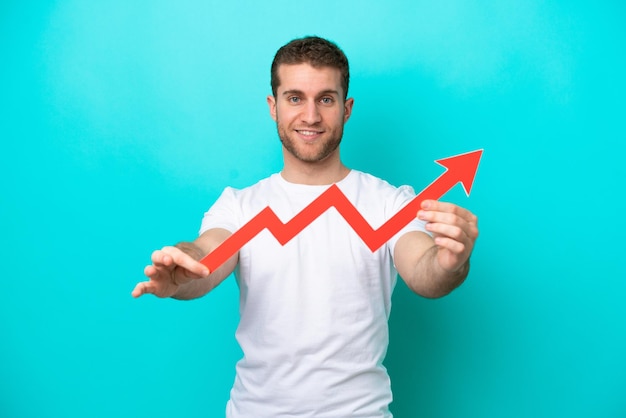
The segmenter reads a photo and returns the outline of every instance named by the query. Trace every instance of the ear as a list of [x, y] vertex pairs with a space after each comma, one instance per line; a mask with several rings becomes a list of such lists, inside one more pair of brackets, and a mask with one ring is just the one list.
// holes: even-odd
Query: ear
[[275, 122], [277, 121], [276, 110], [276, 100], [274, 96], [272, 95], [268, 95], [267, 97], [267, 101], [269, 108], [270, 114], [272, 118]]
[[354, 102], [354, 98], [349, 98], [345, 100], [344, 105], [344, 123], [347, 122], [351, 115]]

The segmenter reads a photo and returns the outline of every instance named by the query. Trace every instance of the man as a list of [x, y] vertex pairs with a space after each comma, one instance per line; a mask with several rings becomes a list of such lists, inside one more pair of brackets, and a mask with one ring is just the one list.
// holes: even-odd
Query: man
[[415, 196], [409, 186], [396, 188], [370, 175], [347, 168], [341, 161], [339, 150], [344, 125], [350, 117], [354, 100], [347, 97], [349, 79], [348, 60], [335, 44], [315, 36], [292, 41], [277, 51], [271, 70], [272, 94], [267, 99], [271, 116], [276, 122], [284, 156], [284, 170], [243, 190], [227, 188], [205, 215], [199, 236], [194, 242], [165, 247], [152, 253], [152, 264], [144, 268], [148, 281], [137, 284], [133, 292], [135, 298], [147, 293], [162, 297], [188, 299], [204, 296], [234, 271], [241, 292], [240, 301], [241, 320], [236, 335], [245, 356], [237, 363], [237, 374], [227, 407], [227, 417], [391, 417], [388, 406], [392, 399], [389, 378], [382, 364], [388, 344], [388, 318], [397, 272], [415, 293], [430, 298], [445, 296], [463, 281], [469, 271], [469, 259], [477, 234], [477, 218], [466, 210], [449, 203], [425, 200], [415, 219], [375, 252], [370, 251], [336, 210], [329, 209], [282, 247], [266, 229], [212, 273], [197, 261], [212, 250], [268, 205], [286, 223], [331, 185], [335, 183], [375, 229], [379, 227]]

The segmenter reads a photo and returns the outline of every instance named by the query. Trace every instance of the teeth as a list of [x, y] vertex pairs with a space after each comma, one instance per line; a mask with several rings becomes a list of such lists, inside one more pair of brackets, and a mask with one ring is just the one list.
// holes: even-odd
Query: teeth
[[318, 132], [314, 131], [312, 131], [300, 130], [299, 133], [306, 136], [312, 136], [318, 134]]

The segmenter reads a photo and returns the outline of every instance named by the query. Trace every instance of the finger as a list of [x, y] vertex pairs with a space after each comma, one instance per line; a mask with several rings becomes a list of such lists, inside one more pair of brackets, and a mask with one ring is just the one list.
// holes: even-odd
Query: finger
[[477, 225], [478, 221], [477, 217], [473, 213], [468, 210], [457, 205], [451, 203], [434, 200], [426, 200], [421, 203], [421, 208], [426, 211], [431, 211], [451, 213], [463, 218], [466, 222], [471, 223]]
[[428, 222], [426, 226], [426, 229], [432, 232], [437, 232], [437, 229], [429, 229], [433, 227], [430, 223], [436, 224], [439, 223], [458, 227], [470, 238], [474, 240], [478, 237], [478, 232], [477, 226], [475, 223], [467, 222], [467, 220], [453, 213], [445, 212], [440, 212], [420, 210], [417, 215], [418, 219]]
[[151, 278], [157, 275], [158, 271], [156, 267], [153, 265], [149, 265], [144, 268], [144, 275]]
[[168, 247], [165, 247], [161, 250], [157, 250], [153, 252], [151, 256], [151, 260], [155, 267], [159, 268], [166, 267], [171, 267], [174, 263], [172, 257], [164, 250]]
[[155, 289], [151, 282], [141, 282], [136, 285], [131, 294], [134, 298], [137, 298], [143, 295], [148, 293], [149, 294], [154, 293]]
[[442, 223], [428, 223], [425, 227], [427, 231], [432, 232], [435, 239], [439, 237], [452, 239], [465, 244], [470, 240], [468, 236], [464, 230], [460, 227], [455, 225], [451, 225]]
[[439, 265], [446, 271], [456, 272], [467, 262], [468, 256], [466, 252], [466, 248], [459, 242], [444, 237], [440, 237], [435, 240], [437, 247], [437, 257]]
[[419, 219], [424, 221], [431, 222], [442, 223], [452, 225], [462, 225], [467, 224], [467, 221], [461, 217], [455, 214], [446, 212], [430, 211], [420, 210], [417, 215]]
[[[186, 277], [193, 279], [199, 279], [204, 278], [209, 274], [199, 274], [195, 273], [183, 268], [181, 268], [182, 272], [182, 274]], [[209, 271], [205, 269], [205, 273], [207, 271]]]
[[173, 268], [161, 265], [149, 265], [144, 268], [144, 275], [153, 280], [159, 281], [160, 280], [170, 280]]
[[444, 236], [434, 237], [435, 244], [439, 246], [440, 248], [444, 248], [448, 250], [452, 253], [457, 255], [461, 255], [465, 251], [466, 247], [464, 243], [458, 241]]
[[200, 277], [204, 277], [208, 276], [210, 272], [207, 267], [200, 263], [189, 255], [182, 251], [178, 248], [174, 247], [165, 247], [161, 250], [167, 256], [171, 257], [172, 263], [181, 267], [191, 274]]

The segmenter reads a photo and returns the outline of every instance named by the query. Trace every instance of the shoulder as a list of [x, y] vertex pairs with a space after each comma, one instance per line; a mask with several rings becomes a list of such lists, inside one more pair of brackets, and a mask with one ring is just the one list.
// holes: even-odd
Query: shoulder
[[249, 218], [251, 213], [257, 212], [262, 209], [266, 202], [264, 197], [271, 188], [271, 183], [276, 181], [271, 175], [270, 177], [263, 179], [252, 185], [244, 188], [226, 187], [221, 194], [204, 215], [200, 232], [202, 233], [209, 229], [218, 228], [224, 229], [233, 232], [238, 228]]
[[285, 188], [281, 179], [280, 174], [277, 173], [263, 179], [252, 185], [240, 189], [232, 187], [225, 188], [222, 195], [218, 201], [231, 210], [240, 214], [240, 218], [243, 222], [255, 215], [268, 206], [275, 207], [278, 211], [286, 199], [288, 201], [293, 198]]

